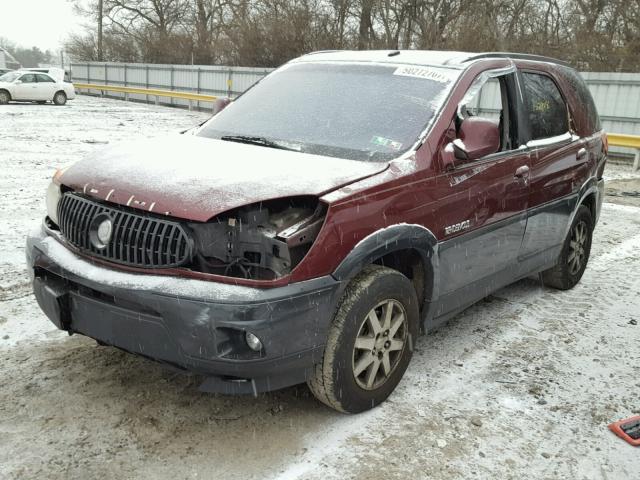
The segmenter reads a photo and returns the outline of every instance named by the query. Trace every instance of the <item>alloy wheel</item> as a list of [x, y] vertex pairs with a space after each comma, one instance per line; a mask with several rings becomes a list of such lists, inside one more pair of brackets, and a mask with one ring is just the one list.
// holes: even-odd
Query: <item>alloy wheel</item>
[[586, 257], [585, 249], [587, 240], [587, 233], [588, 229], [587, 224], [583, 221], [579, 221], [573, 226], [571, 233], [571, 237], [569, 245], [569, 254], [567, 258], [567, 262], [569, 266], [569, 273], [572, 275], [576, 275], [581, 269]]
[[399, 363], [408, 338], [407, 317], [405, 309], [398, 301], [389, 299], [382, 302], [368, 312], [360, 327], [354, 345], [352, 367], [353, 374], [357, 384], [365, 390], [375, 390], [384, 384]]

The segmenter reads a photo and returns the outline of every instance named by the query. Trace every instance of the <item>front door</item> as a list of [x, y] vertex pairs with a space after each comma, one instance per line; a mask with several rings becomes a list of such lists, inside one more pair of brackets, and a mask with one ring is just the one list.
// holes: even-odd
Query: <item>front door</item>
[[439, 177], [439, 182], [446, 183], [438, 190], [449, 192], [440, 202], [440, 236], [443, 240], [439, 248], [439, 304], [435, 316], [441, 316], [469, 305], [496, 289], [513, 281], [517, 276], [517, 260], [526, 226], [526, 214], [529, 191], [529, 155], [526, 147], [519, 145], [518, 122], [515, 108], [517, 79], [514, 70], [505, 74], [483, 75], [472, 87], [460, 106], [457, 117], [452, 122], [450, 130], [452, 137], [457, 135], [466, 117], [481, 117], [494, 121], [500, 132], [500, 145], [497, 151], [471, 161], [456, 159], [447, 172]]
[[37, 85], [36, 75], [31, 73], [20, 76], [22, 77], [18, 80], [22, 83], [17, 83], [15, 87], [12, 95], [15, 100], [36, 100], [38, 86]]

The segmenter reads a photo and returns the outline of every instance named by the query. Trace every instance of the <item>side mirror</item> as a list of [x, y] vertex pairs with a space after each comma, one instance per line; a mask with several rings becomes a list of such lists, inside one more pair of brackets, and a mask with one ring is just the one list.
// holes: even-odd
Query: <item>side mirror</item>
[[213, 114], [216, 115], [217, 114], [225, 108], [231, 103], [231, 99], [227, 97], [220, 97], [222, 98], [217, 98], [214, 102], [213, 110]]
[[15, 81], [14, 84], [21, 84], [23, 83], [22, 80], [19, 79]]
[[462, 122], [459, 132], [459, 138], [455, 139], [451, 144], [456, 159], [467, 161], [472, 161], [494, 153], [498, 152], [500, 147], [500, 133], [499, 126], [493, 121], [480, 117], [469, 117]]

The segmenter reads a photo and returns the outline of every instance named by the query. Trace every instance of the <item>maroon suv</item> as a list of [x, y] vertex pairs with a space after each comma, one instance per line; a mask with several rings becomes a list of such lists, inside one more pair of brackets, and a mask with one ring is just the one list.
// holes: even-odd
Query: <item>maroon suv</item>
[[591, 96], [577, 72], [556, 60], [528, 55], [417, 51], [338, 52], [308, 54], [279, 68], [201, 126], [181, 135], [117, 145], [56, 174], [47, 193], [48, 214], [39, 233], [29, 236], [27, 254], [36, 297], [42, 309], [59, 328], [205, 376], [203, 391], [255, 394], [305, 382], [321, 401], [342, 412], [359, 412], [381, 403], [395, 388], [407, 368], [419, 330], [429, 330], [494, 291], [521, 278], [539, 273], [547, 285], [568, 290], [580, 280], [588, 261], [592, 234], [601, 207], [607, 144]]

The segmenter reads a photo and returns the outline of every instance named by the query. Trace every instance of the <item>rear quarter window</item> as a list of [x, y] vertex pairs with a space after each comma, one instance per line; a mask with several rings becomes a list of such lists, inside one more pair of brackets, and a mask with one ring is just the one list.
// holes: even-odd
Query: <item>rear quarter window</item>
[[598, 112], [594, 101], [590, 91], [583, 77], [574, 69], [562, 66], [559, 69], [569, 86], [573, 91], [579, 103], [579, 107], [582, 111], [581, 118], [584, 118], [582, 127], [588, 131], [584, 132], [589, 135], [602, 130], [602, 128]]
[[554, 81], [549, 77], [543, 74], [524, 72], [523, 75], [524, 87], [529, 116], [529, 121], [532, 140], [543, 139], [565, 134], [569, 131], [568, 114], [567, 107], [563, 98]]

